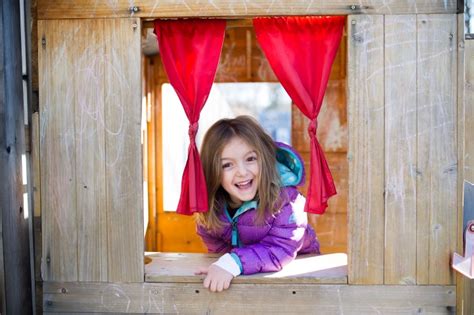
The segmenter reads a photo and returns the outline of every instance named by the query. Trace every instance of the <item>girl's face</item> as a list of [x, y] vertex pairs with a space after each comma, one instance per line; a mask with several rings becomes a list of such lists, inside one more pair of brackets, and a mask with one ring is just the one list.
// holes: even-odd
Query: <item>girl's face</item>
[[245, 201], [253, 200], [257, 192], [260, 171], [257, 153], [247, 142], [238, 137], [233, 137], [230, 142], [225, 145], [221, 155], [221, 164], [222, 170], [221, 185], [230, 196], [231, 199], [235, 206], [239, 206]]

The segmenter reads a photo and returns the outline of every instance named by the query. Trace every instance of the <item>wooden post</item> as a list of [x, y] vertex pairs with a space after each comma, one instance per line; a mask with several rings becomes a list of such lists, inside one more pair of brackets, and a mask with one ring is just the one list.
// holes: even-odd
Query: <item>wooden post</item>
[[1, 277], [0, 282], [1, 300], [2, 298], [1, 312], [9, 314], [27, 314], [32, 312], [31, 272], [30, 267], [29, 239], [28, 220], [24, 219], [23, 189], [21, 163], [23, 154], [25, 154], [25, 135], [23, 102], [21, 50], [20, 19], [20, 1], [6, 0], [1, 2], [0, 9], [0, 177], [4, 183], [0, 192], [1, 217], [0, 256]]
[[[3, 23], [3, 5], [0, 5], [0, 73], [0, 121], [4, 122], [5, 102], [5, 92], [4, 67], [4, 57], [3, 50], [4, 52]], [[5, 292], [5, 281], [3, 252], [3, 220], [2, 216], [4, 212], [2, 206], [0, 217], [0, 313], [6, 313]], [[0, 172], [3, 174], [5, 166], [3, 162], [5, 153], [4, 140], [4, 124], [2, 124], [0, 128], [0, 142], [1, 146], [0, 149]], [[3, 201], [3, 195], [1, 190], [0, 193], [0, 201]]]

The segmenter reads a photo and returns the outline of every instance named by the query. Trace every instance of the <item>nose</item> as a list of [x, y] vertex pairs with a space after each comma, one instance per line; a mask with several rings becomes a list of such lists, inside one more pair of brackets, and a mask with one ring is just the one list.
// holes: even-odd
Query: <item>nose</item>
[[247, 175], [248, 170], [247, 169], [246, 165], [243, 163], [239, 163], [238, 166], [237, 171], [237, 175], [239, 176], [243, 176]]

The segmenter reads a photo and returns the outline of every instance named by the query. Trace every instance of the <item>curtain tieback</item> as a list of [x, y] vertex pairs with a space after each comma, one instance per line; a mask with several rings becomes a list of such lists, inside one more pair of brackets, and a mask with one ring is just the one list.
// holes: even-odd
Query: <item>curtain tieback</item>
[[316, 138], [316, 133], [318, 125], [317, 120], [316, 118], [311, 120], [310, 121], [308, 128], [308, 133], [311, 139], [312, 138], [314, 141]]
[[195, 138], [198, 130], [198, 122], [195, 122], [189, 125], [188, 133], [190, 138], [191, 143], [192, 142], [195, 142]]

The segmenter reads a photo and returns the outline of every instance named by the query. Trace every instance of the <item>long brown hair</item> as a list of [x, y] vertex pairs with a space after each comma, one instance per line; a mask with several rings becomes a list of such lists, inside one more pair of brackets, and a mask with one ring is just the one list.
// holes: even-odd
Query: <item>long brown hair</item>
[[232, 138], [237, 137], [243, 140], [256, 151], [260, 171], [258, 182], [256, 199], [258, 203], [257, 214], [257, 223], [262, 223], [266, 213], [273, 214], [278, 212], [281, 207], [278, 200], [280, 189], [280, 180], [276, 166], [276, 146], [273, 140], [253, 118], [249, 116], [239, 116], [232, 119], [222, 119], [213, 124], [207, 132], [204, 137], [201, 148], [201, 159], [205, 175], [208, 194], [209, 207], [209, 211], [205, 213], [201, 213], [197, 215], [197, 222], [206, 228], [215, 231], [221, 227], [222, 223], [219, 219], [219, 215], [223, 210], [225, 202], [230, 203], [230, 198], [228, 194], [221, 185], [222, 172], [221, 159], [221, 155], [225, 145], [229, 143]]

